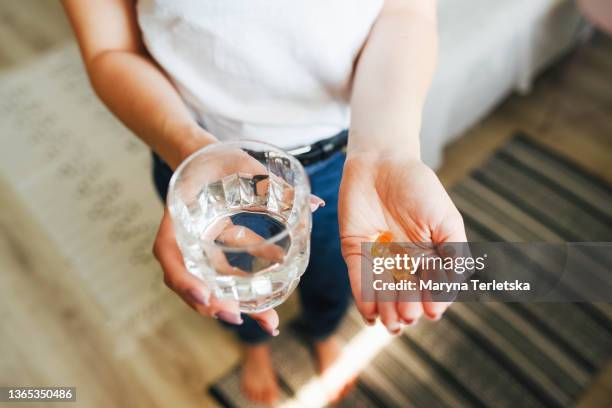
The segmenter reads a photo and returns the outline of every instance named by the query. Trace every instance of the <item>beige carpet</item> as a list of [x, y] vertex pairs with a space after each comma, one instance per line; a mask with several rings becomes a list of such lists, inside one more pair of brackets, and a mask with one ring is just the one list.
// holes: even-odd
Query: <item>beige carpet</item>
[[118, 343], [124, 343], [138, 334], [148, 332], [167, 317], [176, 303], [166, 301], [172, 294], [163, 286], [160, 269], [151, 255], [151, 248], [162, 208], [150, 181], [150, 154], [147, 148], [125, 129], [102, 105], [91, 91], [75, 46], [67, 46], [52, 52], [28, 67], [18, 69], [0, 77], [0, 142], [3, 147], [0, 153], [0, 177], [16, 194], [18, 205], [40, 226], [41, 234], [36, 239], [56, 248], [65, 259], [72, 275], [115, 333]]

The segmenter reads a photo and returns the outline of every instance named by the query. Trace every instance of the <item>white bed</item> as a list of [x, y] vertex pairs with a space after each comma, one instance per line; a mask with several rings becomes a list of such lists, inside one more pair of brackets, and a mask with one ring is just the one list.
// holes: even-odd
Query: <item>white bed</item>
[[581, 18], [573, 1], [569, 0], [439, 0], [439, 33], [440, 51], [437, 72], [425, 107], [421, 137], [422, 143], [423, 159], [434, 168], [441, 163], [443, 146], [483, 117], [512, 91], [527, 92], [535, 75], [575, 44]]

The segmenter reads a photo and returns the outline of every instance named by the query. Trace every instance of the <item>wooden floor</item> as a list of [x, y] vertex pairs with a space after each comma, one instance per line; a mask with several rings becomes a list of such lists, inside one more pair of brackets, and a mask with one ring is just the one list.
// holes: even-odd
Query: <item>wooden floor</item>
[[[36, 244], [35, 229], [0, 182], [0, 317], [0, 385], [74, 385], [78, 386], [79, 406], [195, 406], [213, 405], [204, 389], [239, 359], [239, 349], [235, 340], [212, 321], [202, 319], [187, 309], [144, 340], [130, 352], [117, 355], [105, 326], [98, 316], [88, 312], [87, 300], [62, 274], [62, 262], [52, 250]], [[449, 187], [481, 162], [516, 130], [523, 130], [612, 183], [612, 40], [597, 35], [591, 42], [569, 56], [540, 79], [529, 96], [512, 96], [487, 118], [449, 146], [439, 176]], [[45, 0], [5, 0], [0, 3], [0, 70], [10, 69], [31, 60], [44, 51], [70, 39], [71, 34], [57, 2]], [[612, 365], [593, 385], [581, 401], [582, 406], [612, 406]], [[281, 310], [286, 316], [295, 312], [295, 304], [290, 303]]]

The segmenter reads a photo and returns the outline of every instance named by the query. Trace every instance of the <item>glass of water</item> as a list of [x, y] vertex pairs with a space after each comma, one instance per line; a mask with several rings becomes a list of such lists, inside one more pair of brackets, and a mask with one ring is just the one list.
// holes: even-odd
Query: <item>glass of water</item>
[[278, 148], [262, 142], [242, 140], [210, 145], [194, 153], [177, 168], [170, 182], [167, 201], [179, 245], [188, 271], [203, 280], [216, 298], [238, 302], [241, 311], [251, 313], [264, 311], [282, 303], [296, 287], [307, 266], [309, 257], [311, 224], [310, 187], [306, 172], [297, 159]]

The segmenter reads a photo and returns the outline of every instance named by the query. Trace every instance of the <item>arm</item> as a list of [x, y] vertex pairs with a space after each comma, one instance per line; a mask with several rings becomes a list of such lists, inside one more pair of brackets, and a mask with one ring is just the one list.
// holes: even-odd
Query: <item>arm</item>
[[[147, 55], [141, 42], [136, 20], [133, 0], [63, 0], [63, 5], [69, 17], [78, 40], [86, 69], [93, 87], [100, 98], [119, 119], [167, 162], [173, 168], [194, 151], [205, 145], [217, 141], [214, 137], [199, 127], [193, 118], [174, 87], [158, 67]], [[234, 324], [242, 324], [242, 319], [236, 305], [217, 301], [201, 281], [186, 271], [181, 253], [178, 247], [169, 214], [166, 207], [155, 241], [153, 251], [163, 270], [165, 283], [183, 299], [188, 305], [201, 314], [218, 318]], [[273, 334], [277, 333], [278, 317], [275, 311], [271, 310], [253, 316], [264, 329]]]
[[387, 0], [357, 63], [351, 101], [352, 115], [348, 149], [339, 196], [339, 221], [343, 255], [348, 267], [351, 284], [357, 307], [366, 321], [373, 324], [378, 315], [391, 333], [400, 333], [401, 324], [413, 324], [424, 314], [432, 320], [439, 319], [449, 303], [431, 301], [431, 294], [421, 293], [409, 300], [362, 299], [361, 264], [370, 255], [361, 253], [361, 244], [373, 241], [381, 232], [390, 231], [395, 242], [406, 242], [439, 244], [466, 241], [462, 218], [433, 171], [420, 161], [419, 138], [422, 109], [435, 67], [437, 43], [434, 0]]
[[423, 104], [435, 69], [437, 49], [436, 14], [435, 0], [387, 0], [372, 30], [356, 66], [351, 104], [352, 116], [348, 152], [349, 156], [355, 153], [392, 151], [419, 158], [419, 134]]
[[62, 2], [77, 37], [86, 69], [93, 87], [100, 98], [121, 121], [174, 168], [188, 155], [204, 145], [215, 141], [214, 137], [199, 127], [171, 83], [154, 62], [148, 57], [141, 41], [132, 0], [63, 0]]

